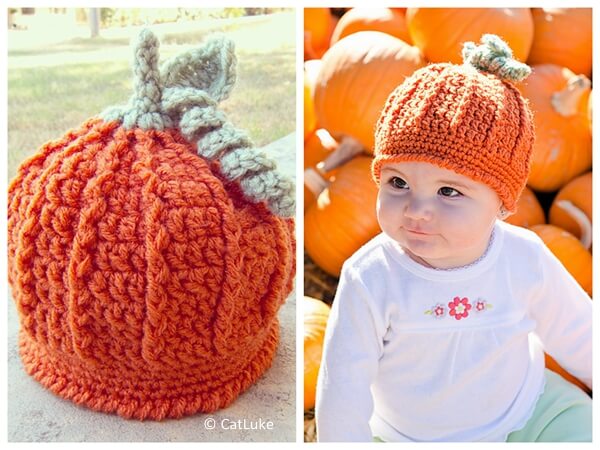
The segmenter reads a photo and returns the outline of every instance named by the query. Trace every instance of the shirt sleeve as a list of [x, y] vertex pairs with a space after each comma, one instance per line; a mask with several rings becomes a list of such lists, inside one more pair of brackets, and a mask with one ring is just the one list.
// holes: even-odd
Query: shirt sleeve
[[365, 286], [351, 270], [344, 267], [328, 321], [325, 335], [323, 355], [317, 383], [316, 404], [316, 416], [317, 436], [319, 442], [372, 441], [372, 434], [368, 423], [373, 411], [373, 401], [370, 387], [377, 373], [378, 362], [383, 350], [383, 343], [381, 326], [368, 291]]
[[563, 368], [586, 384], [591, 389], [592, 381], [592, 300], [560, 262], [541, 241], [541, 248], [542, 282], [540, 292], [531, 306], [531, 313], [537, 323], [536, 332], [542, 341], [545, 351], [557, 361]]

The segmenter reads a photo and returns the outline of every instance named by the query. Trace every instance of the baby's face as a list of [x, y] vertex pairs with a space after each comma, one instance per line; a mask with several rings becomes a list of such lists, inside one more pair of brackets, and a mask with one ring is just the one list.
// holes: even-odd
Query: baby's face
[[465, 265], [477, 259], [486, 249], [491, 231], [500, 209], [501, 203], [496, 193], [486, 185], [475, 181], [467, 177], [425, 162], [402, 162], [400, 163], [387, 163], [382, 166], [377, 206], [378, 221], [383, 231], [401, 245], [414, 259], [437, 268], [447, 268]]

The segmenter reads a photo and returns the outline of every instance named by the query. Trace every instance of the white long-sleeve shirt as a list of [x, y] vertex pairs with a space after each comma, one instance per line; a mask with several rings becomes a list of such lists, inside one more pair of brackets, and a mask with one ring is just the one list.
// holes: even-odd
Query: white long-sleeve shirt
[[382, 233], [363, 246], [344, 265], [326, 330], [322, 363], [318, 380], [316, 404], [317, 433], [319, 441], [371, 441], [374, 435], [389, 441], [504, 441], [508, 434], [523, 427], [531, 415], [544, 387], [544, 350], [570, 372], [592, 387], [592, 301], [536, 234], [528, 230], [497, 221], [494, 227], [494, 237], [485, 256], [473, 265], [448, 271], [425, 267], [409, 257], [396, 242]]

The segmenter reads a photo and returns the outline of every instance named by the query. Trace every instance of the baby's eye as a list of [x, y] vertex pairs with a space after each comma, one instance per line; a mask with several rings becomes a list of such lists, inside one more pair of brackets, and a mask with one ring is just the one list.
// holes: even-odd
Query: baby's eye
[[393, 188], [398, 189], [404, 189], [408, 187], [406, 183], [402, 178], [394, 176], [389, 181]]
[[455, 197], [462, 196], [462, 193], [461, 193], [455, 189], [450, 187], [441, 187], [438, 192], [443, 196], [446, 197]]

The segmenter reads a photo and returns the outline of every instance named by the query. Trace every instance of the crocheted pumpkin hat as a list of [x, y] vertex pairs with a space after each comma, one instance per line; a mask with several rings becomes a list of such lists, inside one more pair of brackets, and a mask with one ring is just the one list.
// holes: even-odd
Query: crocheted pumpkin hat
[[217, 108], [235, 84], [235, 57], [232, 42], [220, 36], [208, 41], [204, 46], [175, 57], [158, 68], [158, 41], [149, 30], [142, 31], [134, 53], [135, 92], [128, 105], [110, 109], [56, 141], [49, 142], [23, 164], [9, 187], [8, 237], [9, 280], [20, 317], [20, 353], [27, 372], [57, 395], [99, 411], [113, 412], [127, 418], [158, 420], [224, 408], [256, 381], [271, 364], [279, 336], [277, 312], [291, 291], [295, 272], [294, 209], [294, 184], [277, 173], [275, 164], [253, 146], [245, 134], [232, 126]]
[[497, 36], [488, 34], [482, 37], [480, 47], [471, 42], [465, 43], [463, 50], [464, 63], [460, 65], [445, 63], [432, 64], [416, 71], [390, 94], [377, 123], [372, 176], [379, 185], [381, 166], [387, 162], [416, 161], [428, 162], [484, 183], [495, 190], [507, 211], [514, 212], [519, 198], [528, 178], [534, 141], [534, 122], [528, 104], [513, 84], [526, 78], [531, 71], [528, 66], [513, 59], [511, 48]]

